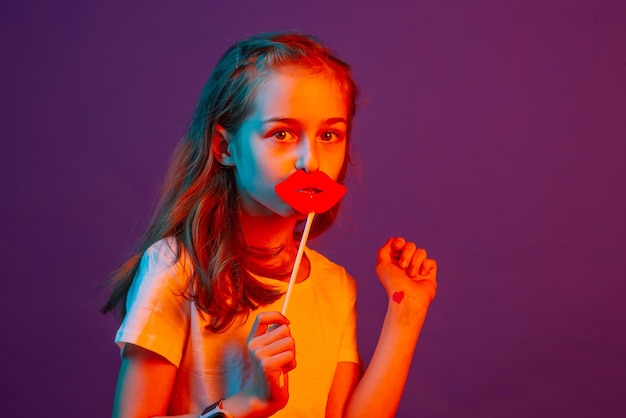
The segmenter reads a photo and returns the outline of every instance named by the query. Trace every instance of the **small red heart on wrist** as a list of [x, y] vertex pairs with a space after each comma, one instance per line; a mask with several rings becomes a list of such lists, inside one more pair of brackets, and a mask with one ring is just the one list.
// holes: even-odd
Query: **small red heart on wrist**
[[397, 303], [401, 303], [404, 297], [404, 292], [402, 291], [396, 291], [398, 292], [394, 292], [392, 296], [392, 300]]

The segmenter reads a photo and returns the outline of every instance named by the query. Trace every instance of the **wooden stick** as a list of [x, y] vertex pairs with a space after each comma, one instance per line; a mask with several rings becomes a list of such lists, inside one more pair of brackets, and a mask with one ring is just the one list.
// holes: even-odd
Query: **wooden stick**
[[[307, 240], [315, 213], [311, 211], [307, 216], [305, 227], [303, 233], [297, 253], [292, 272], [289, 282], [281, 314], [286, 315], [288, 304], [294, 284], [296, 280]], [[279, 387], [284, 387], [284, 373], [281, 373], [279, 379]]]
[[315, 213], [311, 211], [307, 216], [305, 227], [302, 235], [291, 276], [289, 282], [283, 306], [281, 313], [285, 316], [287, 309], [289, 300], [291, 295], [292, 289], [297, 277], [305, 247]]

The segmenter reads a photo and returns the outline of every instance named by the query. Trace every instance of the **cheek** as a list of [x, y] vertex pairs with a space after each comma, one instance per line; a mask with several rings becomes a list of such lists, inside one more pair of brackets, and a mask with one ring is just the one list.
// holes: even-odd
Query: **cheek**
[[276, 170], [276, 169], [272, 163], [273, 159], [271, 155], [266, 150], [261, 147], [255, 147], [251, 146], [247, 148], [239, 150], [239, 159], [236, 164], [241, 176], [247, 178], [248, 183], [253, 184], [258, 187], [262, 185], [264, 181], [272, 178], [272, 172]]
[[293, 171], [293, 164], [289, 164], [275, 160], [268, 160], [257, 167], [257, 171], [254, 178], [250, 179], [255, 183], [257, 190], [264, 190], [264, 194], [268, 194], [275, 195], [274, 187], [286, 179]]
[[266, 153], [263, 159], [257, 160], [257, 164], [259, 173], [268, 178], [276, 178], [281, 180], [281, 181], [292, 173], [295, 166], [295, 162], [292, 156], [286, 153], [282, 154], [272, 153]]
[[346, 158], [345, 151], [345, 147], [340, 150], [334, 150], [325, 154], [320, 162], [320, 169], [326, 173], [330, 177], [336, 181], [345, 163]]
[[257, 168], [250, 164], [247, 164], [243, 165], [239, 165], [237, 166], [237, 170], [239, 173], [239, 177], [243, 178], [241, 179], [246, 179], [247, 182], [254, 182], [254, 178], [258, 177]]

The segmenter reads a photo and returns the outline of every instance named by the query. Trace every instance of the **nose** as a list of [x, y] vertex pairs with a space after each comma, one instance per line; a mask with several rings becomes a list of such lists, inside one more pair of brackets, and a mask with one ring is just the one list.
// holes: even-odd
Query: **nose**
[[319, 164], [318, 145], [316, 139], [302, 138], [301, 142], [298, 148], [298, 156], [296, 162], [296, 169], [303, 170], [308, 173], [316, 171], [319, 169]]

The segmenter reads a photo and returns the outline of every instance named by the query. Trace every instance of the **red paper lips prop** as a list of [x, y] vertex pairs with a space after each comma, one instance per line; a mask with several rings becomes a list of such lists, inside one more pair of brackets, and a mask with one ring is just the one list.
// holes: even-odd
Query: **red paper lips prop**
[[325, 173], [318, 171], [308, 174], [301, 170], [297, 170], [284, 181], [277, 185], [275, 188], [276, 193], [287, 203], [297, 211], [303, 214], [307, 214], [313, 212], [317, 214], [325, 212], [334, 206], [346, 193], [346, 188], [334, 181]]

